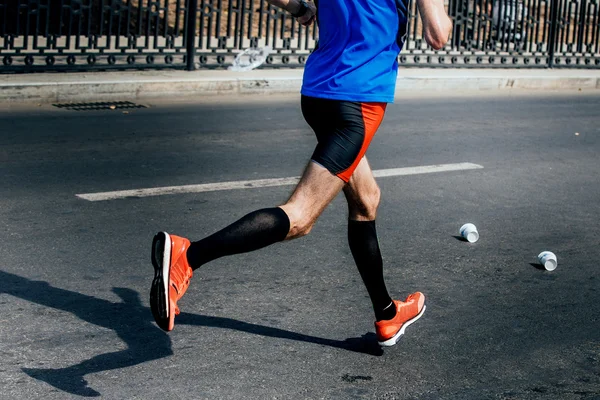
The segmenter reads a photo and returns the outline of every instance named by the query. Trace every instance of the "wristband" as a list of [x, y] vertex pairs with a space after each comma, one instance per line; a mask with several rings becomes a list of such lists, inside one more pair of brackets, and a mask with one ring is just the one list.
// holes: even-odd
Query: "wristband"
[[292, 15], [294, 18], [298, 18], [303, 16], [307, 12], [309, 8], [307, 2], [304, 0], [300, 0], [300, 7], [296, 13], [292, 13]]

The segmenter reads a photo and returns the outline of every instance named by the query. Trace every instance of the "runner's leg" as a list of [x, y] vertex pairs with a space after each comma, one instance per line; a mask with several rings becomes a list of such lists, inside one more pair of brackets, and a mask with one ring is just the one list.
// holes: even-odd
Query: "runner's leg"
[[317, 219], [326, 207], [344, 187], [345, 182], [334, 175], [321, 165], [311, 161], [308, 165], [299, 183], [288, 201], [283, 205], [279, 207], [284, 210], [290, 219], [290, 230], [285, 240], [293, 239], [308, 234]]
[[326, 206], [339, 192], [352, 174], [367, 148], [383, 116], [385, 104], [364, 105], [360, 103], [311, 98], [303, 96], [302, 101], [303, 116], [316, 133], [318, 143], [312, 158], [292, 195], [286, 203], [279, 207], [264, 209], [253, 212], [220, 231], [206, 238], [191, 244], [187, 251], [187, 259], [192, 269], [196, 269], [210, 261], [223, 256], [252, 251], [283, 240], [296, 238], [308, 233], [316, 220]]
[[367, 160], [364, 156], [343, 190], [347, 201], [349, 210], [348, 233], [348, 242], [360, 274], [371, 299], [377, 320], [391, 319], [396, 315], [396, 309], [388, 292], [383, 277], [383, 265], [376, 230], [375, 221], [380, 198], [380, 191]]
[[283, 240], [296, 238], [307, 234], [318, 217], [324, 209], [341, 190], [344, 184], [341, 179], [333, 175], [323, 167], [310, 161], [289, 200], [283, 206], [258, 210], [249, 214], [218, 232], [206, 238], [191, 244], [187, 251], [187, 259], [193, 270], [208, 262], [224, 256], [253, 251]]

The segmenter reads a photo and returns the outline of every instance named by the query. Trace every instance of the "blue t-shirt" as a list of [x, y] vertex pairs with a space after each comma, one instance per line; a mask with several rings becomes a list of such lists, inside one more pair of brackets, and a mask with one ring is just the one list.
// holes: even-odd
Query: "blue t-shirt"
[[319, 26], [319, 36], [318, 45], [306, 62], [301, 93], [312, 97], [364, 102], [393, 102], [398, 68], [397, 58], [403, 44], [407, 29], [409, 0], [320, 0], [317, 5], [317, 18]]

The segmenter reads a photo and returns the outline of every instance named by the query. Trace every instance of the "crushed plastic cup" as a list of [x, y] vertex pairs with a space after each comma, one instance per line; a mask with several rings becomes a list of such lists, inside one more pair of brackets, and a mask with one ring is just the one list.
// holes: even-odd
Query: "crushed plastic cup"
[[542, 251], [538, 256], [538, 260], [541, 265], [548, 271], [552, 271], [556, 269], [557, 265], [557, 258], [555, 254], [549, 251]]
[[479, 238], [479, 234], [475, 225], [471, 223], [468, 223], [463, 225], [460, 229], [460, 236], [467, 240], [468, 242], [473, 243], [477, 242]]
[[249, 71], [254, 69], [258, 67], [264, 63], [269, 55], [272, 51], [271, 46], [267, 46], [259, 48], [249, 48], [238, 54], [234, 60], [232, 65], [227, 69], [233, 71]]

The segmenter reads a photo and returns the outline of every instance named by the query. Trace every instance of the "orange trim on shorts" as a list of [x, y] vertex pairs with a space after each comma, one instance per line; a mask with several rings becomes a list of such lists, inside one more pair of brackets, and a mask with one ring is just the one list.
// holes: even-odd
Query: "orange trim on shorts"
[[336, 175], [345, 182], [347, 183], [366, 152], [373, 138], [383, 119], [387, 104], [388, 103], [361, 103], [361, 109], [365, 132], [363, 142], [360, 150], [355, 160], [350, 167]]

